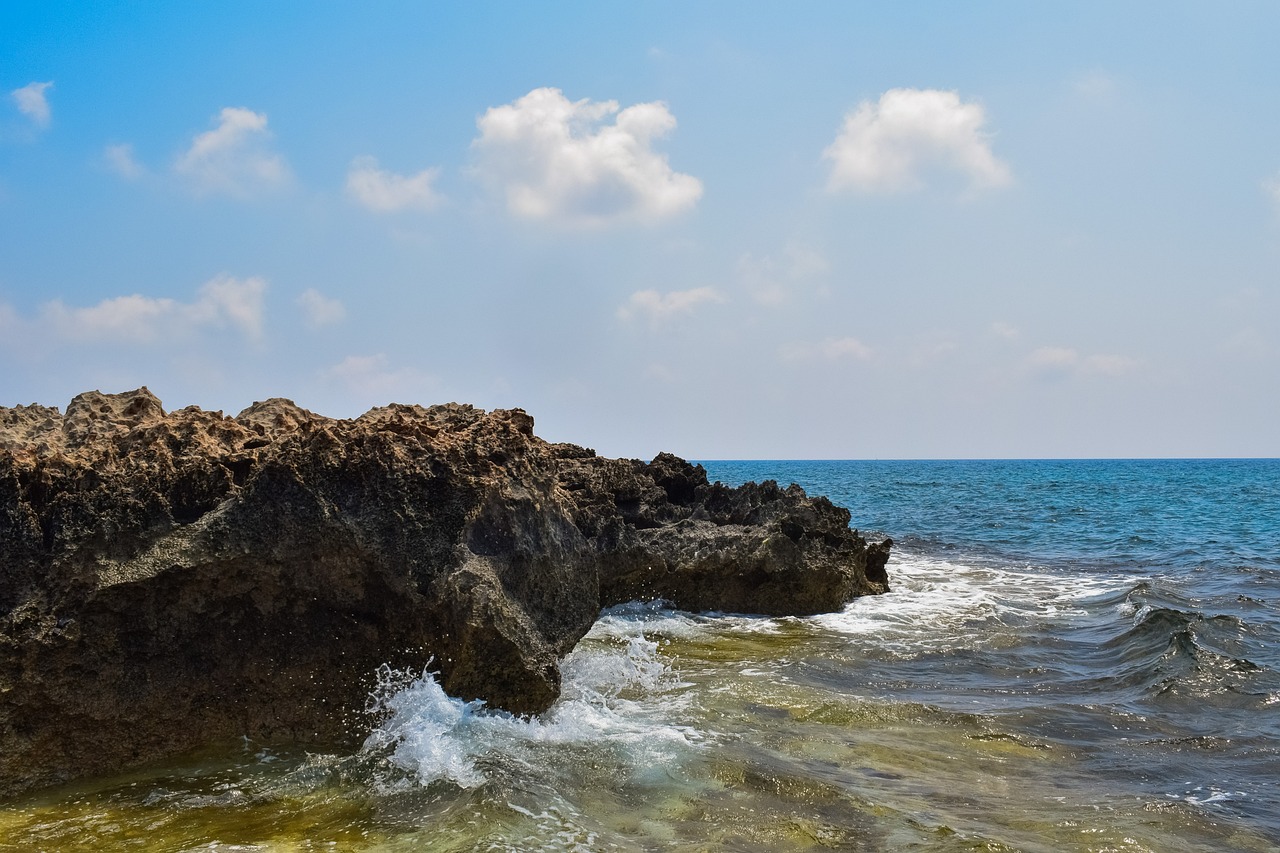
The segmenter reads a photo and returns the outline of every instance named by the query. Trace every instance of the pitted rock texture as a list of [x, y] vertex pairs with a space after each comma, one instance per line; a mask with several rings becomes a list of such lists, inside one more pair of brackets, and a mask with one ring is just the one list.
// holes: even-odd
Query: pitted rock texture
[[337, 743], [359, 736], [366, 699], [379, 665], [420, 670], [430, 662], [448, 693], [521, 714], [547, 709], [559, 694], [559, 661], [589, 629], [603, 606], [658, 597], [684, 609], [797, 615], [838, 609], [855, 596], [886, 591], [889, 542], [868, 545], [849, 525], [848, 511], [771, 482], [734, 488], [708, 483], [704, 469], [664, 453], [650, 463], [599, 458], [589, 449], [537, 439], [530, 416], [518, 409], [487, 412], [460, 404], [379, 407], [352, 421], [321, 417], [280, 398], [256, 403], [234, 418], [192, 407], [168, 413], [146, 388], [124, 394], [82, 393], [62, 412], [40, 405], [0, 408], [0, 793], [121, 769], [221, 739], [243, 736]]

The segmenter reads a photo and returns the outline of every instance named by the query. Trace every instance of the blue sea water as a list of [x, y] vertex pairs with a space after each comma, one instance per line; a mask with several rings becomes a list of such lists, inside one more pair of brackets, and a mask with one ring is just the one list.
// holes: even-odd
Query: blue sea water
[[1280, 460], [1059, 460], [1051, 461], [923, 461], [705, 462], [710, 478], [731, 484], [761, 479], [795, 482], [852, 510], [853, 524], [872, 538], [889, 535], [896, 543], [890, 568], [894, 605], [868, 598], [827, 623], [840, 632], [857, 612], [858, 665], [827, 674], [841, 689], [980, 715], [1002, 731], [1065, 747], [1078, 758], [1077, 768], [1102, 787], [1157, 808], [1162, 802], [1190, 804], [1212, 821], [1255, 829], [1280, 847]]

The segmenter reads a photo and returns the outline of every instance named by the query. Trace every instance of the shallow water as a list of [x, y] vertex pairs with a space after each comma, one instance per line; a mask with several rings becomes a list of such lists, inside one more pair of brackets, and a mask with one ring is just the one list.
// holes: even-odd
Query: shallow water
[[366, 745], [354, 754], [322, 754], [244, 742], [132, 775], [49, 793], [0, 808], [0, 850], [789, 850], [1262, 851], [1280, 847], [1280, 463], [1270, 462], [707, 463], [712, 478], [794, 480], [853, 509], [855, 527], [895, 536], [890, 595], [857, 600], [843, 612], [798, 620], [686, 614], [642, 603], [609, 610], [565, 663], [565, 696], [539, 720], [516, 719], [446, 697], [429, 675], [384, 672]]

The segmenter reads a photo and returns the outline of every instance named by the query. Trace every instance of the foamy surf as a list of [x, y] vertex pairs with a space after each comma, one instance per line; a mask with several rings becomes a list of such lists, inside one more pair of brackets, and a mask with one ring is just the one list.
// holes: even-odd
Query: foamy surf
[[1024, 626], [1032, 622], [1076, 622], [1096, 617], [1097, 611], [1087, 606], [1090, 600], [1127, 591], [1133, 582], [1120, 574], [1066, 575], [1050, 571], [966, 564], [924, 556], [895, 554], [888, 567], [893, 589], [885, 595], [856, 599], [839, 612], [811, 617], [812, 622], [843, 635], [873, 639], [879, 652], [907, 656], [954, 647], [960, 641], [972, 647], [992, 640], [1005, 629]]
[[[658, 641], [646, 638], [647, 619], [608, 613], [562, 664], [562, 696], [546, 713], [533, 718], [521, 718], [448, 696], [430, 671], [413, 678], [385, 669], [374, 697], [374, 712], [386, 716], [364, 742], [363, 754], [382, 756], [393, 767], [407, 772], [413, 784], [450, 783], [464, 789], [482, 786], [496, 775], [544, 774], [549, 766], [606, 758], [639, 782], [659, 768], [664, 775], [702, 743], [706, 736], [680, 721], [680, 711], [686, 705], [685, 685], [659, 656]], [[667, 630], [681, 630], [682, 616], [671, 614], [657, 617]]]

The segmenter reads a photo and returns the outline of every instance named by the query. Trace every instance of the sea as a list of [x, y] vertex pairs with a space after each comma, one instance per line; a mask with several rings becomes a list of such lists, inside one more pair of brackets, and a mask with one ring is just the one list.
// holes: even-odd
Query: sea
[[518, 718], [446, 696], [429, 672], [380, 672], [360, 749], [331, 752], [243, 740], [115, 778], [100, 779], [0, 805], [0, 850], [307, 851], [1268, 851], [1280, 850], [1280, 460], [1069, 460], [1061, 461], [706, 461], [711, 480], [794, 482], [851, 509], [853, 525], [869, 539], [893, 537], [889, 594], [858, 599], [839, 612], [804, 618], [681, 612], [658, 602], [634, 602], [608, 610], [564, 663], [564, 696], [539, 718]]

